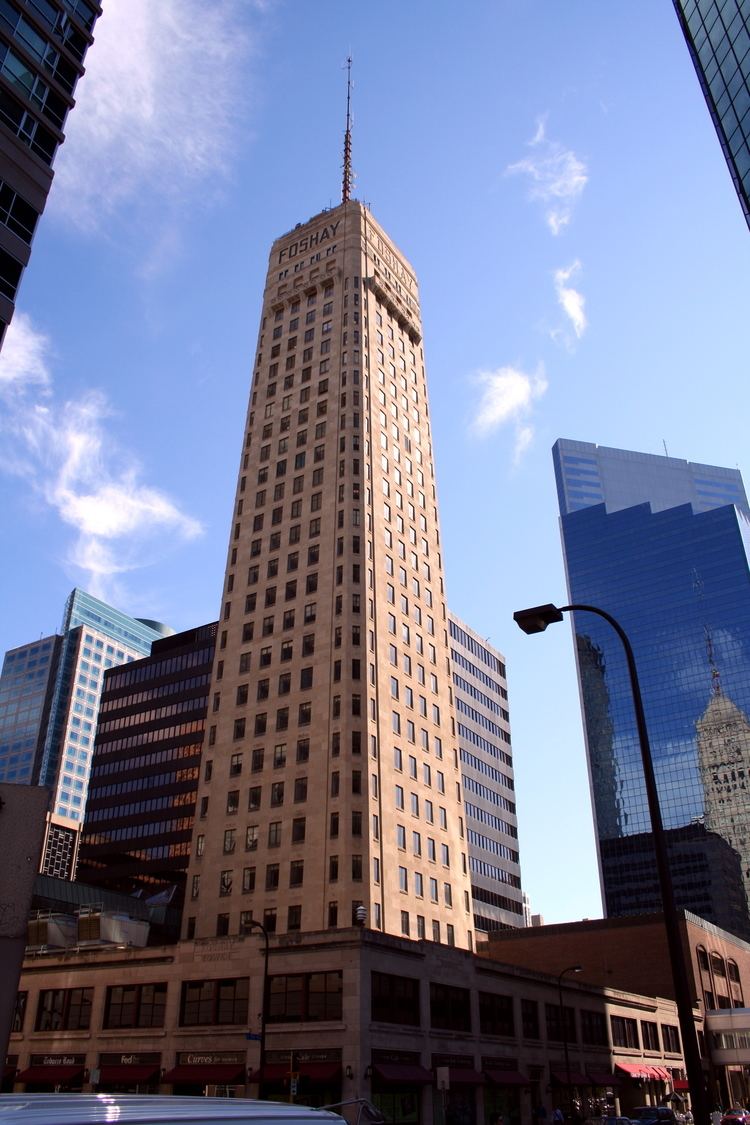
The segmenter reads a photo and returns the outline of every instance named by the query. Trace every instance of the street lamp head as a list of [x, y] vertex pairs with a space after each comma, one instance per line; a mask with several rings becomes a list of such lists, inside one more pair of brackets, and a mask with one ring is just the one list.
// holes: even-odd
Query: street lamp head
[[523, 632], [529, 635], [543, 632], [549, 624], [555, 623], [563, 620], [563, 612], [552, 604], [548, 604], [514, 612], [514, 619]]
[[583, 966], [579, 964], [573, 965], [564, 968], [558, 975], [558, 981], [561, 985], [563, 977], [569, 974], [577, 974], [583, 972]]

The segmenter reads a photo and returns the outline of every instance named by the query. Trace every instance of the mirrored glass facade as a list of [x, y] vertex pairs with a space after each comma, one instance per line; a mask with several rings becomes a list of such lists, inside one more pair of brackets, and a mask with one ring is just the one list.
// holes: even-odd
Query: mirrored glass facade
[[[750, 576], [746, 551], [747, 503], [739, 472], [560, 440], [554, 450], [570, 601], [595, 605], [614, 615], [630, 637], [638, 666], [678, 904], [744, 937], [750, 936], [747, 901], [750, 888], [750, 791]], [[577, 613], [574, 618], [577, 659], [606, 911], [612, 916], [658, 909], [659, 900], [639, 746], [624, 655], [619, 641], [606, 622], [591, 614]]]
[[681, 26], [747, 221], [750, 226], [750, 0], [674, 0]]

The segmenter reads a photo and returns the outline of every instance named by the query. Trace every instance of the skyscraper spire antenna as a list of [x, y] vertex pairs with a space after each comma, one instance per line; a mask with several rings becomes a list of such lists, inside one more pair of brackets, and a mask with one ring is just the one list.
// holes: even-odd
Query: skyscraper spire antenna
[[343, 176], [342, 187], [342, 204], [350, 200], [353, 175], [351, 161], [351, 73], [352, 59], [350, 55], [346, 60], [347, 76], [347, 100], [346, 123], [344, 142]]

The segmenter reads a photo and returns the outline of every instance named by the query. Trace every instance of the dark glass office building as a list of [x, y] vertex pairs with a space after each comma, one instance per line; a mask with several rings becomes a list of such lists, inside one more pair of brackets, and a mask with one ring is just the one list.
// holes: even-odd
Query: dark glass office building
[[16, 292], [24, 268], [28, 262], [32, 239], [53, 180], [52, 164], [58, 147], [63, 143], [66, 115], [73, 105], [76, 85], [83, 72], [83, 59], [92, 40], [93, 28], [101, 10], [98, 0], [0, 0], [0, 347], [6, 327], [13, 314]]
[[214, 623], [154, 641], [151, 656], [105, 672], [77, 876], [84, 883], [130, 894], [137, 892], [145, 897], [162, 896], [165, 903], [176, 909], [182, 905], [194, 818], [199, 769], [217, 627]]
[[[630, 636], [638, 665], [678, 905], [749, 938], [748, 895], [750, 891], [750, 585], [747, 550], [748, 504], [738, 471], [569, 441], [558, 441], [553, 449], [570, 601], [595, 605], [615, 615]], [[656, 883], [647, 804], [627, 670], [620, 641], [601, 618], [579, 612], [574, 619], [577, 659], [606, 912], [610, 915], [646, 912], [654, 908]]]
[[674, 0], [675, 8], [747, 222], [750, 227], [750, 0]]

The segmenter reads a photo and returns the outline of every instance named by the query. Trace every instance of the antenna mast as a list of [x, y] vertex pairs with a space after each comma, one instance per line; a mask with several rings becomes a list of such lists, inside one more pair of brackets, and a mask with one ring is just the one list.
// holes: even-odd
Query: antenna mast
[[346, 61], [347, 73], [347, 98], [346, 127], [344, 141], [343, 179], [342, 186], [342, 203], [346, 203], [350, 200], [352, 179], [351, 150], [351, 71], [352, 59], [350, 55]]

